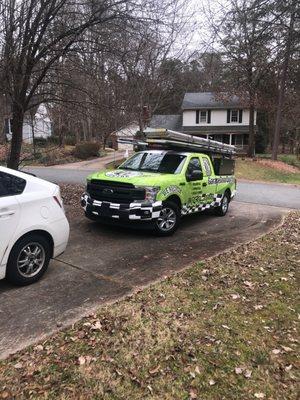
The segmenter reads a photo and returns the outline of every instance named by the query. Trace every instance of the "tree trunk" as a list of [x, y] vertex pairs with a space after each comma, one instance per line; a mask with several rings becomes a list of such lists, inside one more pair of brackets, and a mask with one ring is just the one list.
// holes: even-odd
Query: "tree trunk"
[[7, 165], [10, 168], [17, 170], [19, 166], [20, 162], [21, 151], [22, 145], [23, 125], [24, 117], [24, 112], [22, 108], [18, 104], [14, 103], [12, 106], [12, 137], [9, 157]]
[[277, 107], [276, 118], [276, 122], [275, 126], [272, 153], [272, 160], [277, 160], [279, 143], [280, 139], [280, 133], [282, 122], [282, 110], [284, 102], [285, 89], [290, 58], [291, 52], [292, 39], [294, 26], [295, 14], [295, 1], [293, 4], [293, 9], [291, 15], [290, 24], [287, 38], [285, 55], [283, 63], [283, 67], [281, 76], [280, 81], [278, 101]]
[[255, 151], [255, 132], [254, 119], [254, 115], [255, 111], [253, 98], [250, 98], [249, 118], [249, 142], [247, 154], [248, 157], [254, 157]]

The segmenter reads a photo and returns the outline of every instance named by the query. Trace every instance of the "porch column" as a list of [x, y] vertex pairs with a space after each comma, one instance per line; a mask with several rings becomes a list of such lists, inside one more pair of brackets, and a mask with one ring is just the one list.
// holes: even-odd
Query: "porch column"
[[232, 134], [229, 135], [230, 137], [229, 143], [231, 146], [232, 142]]

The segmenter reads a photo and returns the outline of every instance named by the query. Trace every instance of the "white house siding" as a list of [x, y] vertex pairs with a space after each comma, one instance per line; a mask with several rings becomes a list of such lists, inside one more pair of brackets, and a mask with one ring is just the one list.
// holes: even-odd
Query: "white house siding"
[[[127, 140], [125, 139], [133, 140], [135, 136], [135, 135], [139, 129], [139, 125], [137, 123], [133, 123], [124, 127], [113, 133], [117, 139], [122, 139]], [[133, 150], [133, 144], [125, 143], [118, 143], [117, 148], [118, 146], [118, 150]]]
[[[33, 139], [33, 129], [34, 131], [34, 138], [49, 138], [52, 134], [52, 124], [50, 119], [46, 108], [44, 104], [41, 104], [38, 108], [33, 120], [33, 124], [30, 120], [29, 116], [27, 115], [23, 124], [23, 141], [26, 143], [32, 143]], [[11, 137], [11, 123], [9, 119], [7, 123], [8, 125], [8, 129], [7, 136], [10, 141]]]
[[[182, 126], [206, 126], [210, 127], [215, 126], [245, 126], [249, 125], [249, 109], [244, 109], [243, 114], [242, 123], [237, 122], [233, 122], [227, 123], [227, 109], [221, 110], [217, 110], [211, 109], [211, 123], [203, 122], [199, 122], [199, 124], [196, 124], [196, 110], [183, 110], [183, 121]], [[254, 123], [256, 125], [256, 112], [255, 110]]]

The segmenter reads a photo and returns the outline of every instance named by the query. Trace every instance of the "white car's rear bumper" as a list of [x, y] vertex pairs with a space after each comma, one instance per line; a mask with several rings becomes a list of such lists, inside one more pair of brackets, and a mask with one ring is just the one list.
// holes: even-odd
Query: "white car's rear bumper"
[[54, 243], [53, 256], [53, 258], [56, 257], [64, 252], [66, 248], [68, 243], [69, 235], [70, 230], [68, 220], [65, 218], [51, 224], [52, 235]]

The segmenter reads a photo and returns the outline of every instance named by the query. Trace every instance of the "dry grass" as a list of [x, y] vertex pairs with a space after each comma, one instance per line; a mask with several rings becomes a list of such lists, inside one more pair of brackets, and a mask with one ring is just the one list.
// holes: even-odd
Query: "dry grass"
[[251, 243], [202, 263], [113, 305], [101, 308], [98, 313], [87, 318], [65, 331], [0, 363], [0, 398], [71, 399], [158, 399], [244, 399], [297, 399], [297, 375], [298, 317], [297, 310], [298, 288], [296, 276], [299, 265], [299, 212], [289, 215], [279, 230]]
[[[275, 164], [270, 160], [260, 160], [254, 161], [250, 159], [237, 159], [236, 164], [236, 177], [239, 179], [243, 179], [274, 182], [296, 184], [300, 184], [300, 169], [294, 166], [292, 168], [291, 166], [282, 162], [276, 162]], [[282, 164], [284, 167], [283, 169]]]

